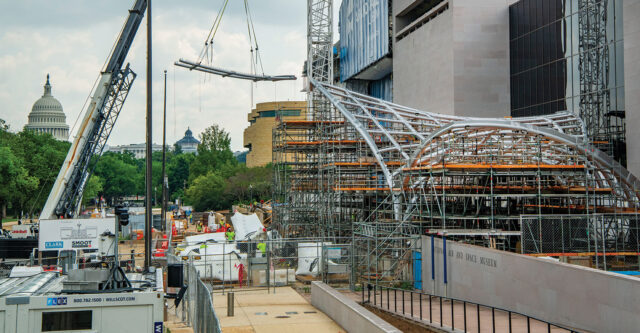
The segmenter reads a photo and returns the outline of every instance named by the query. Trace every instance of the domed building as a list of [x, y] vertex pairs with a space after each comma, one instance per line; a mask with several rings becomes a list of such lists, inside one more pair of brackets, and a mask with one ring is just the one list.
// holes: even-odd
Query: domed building
[[197, 148], [200, 143], [200, 141], [196, 139], [193, 135], [192, 131], [188, 128], [183, 138], [176, 142], [176, 145], [180, 146], [182, 152], [187, 153], [192, 153], [197, 154]]
[[47, 74], [47, 80], [44, 86], [44, 93], [42, 97], [35, 102], [28, 117], [28, 123], [24, 128], [41, 133], [50, 133], [55, 139], [66, 141], [69, 137], [69, 127], [66, 123], [66, 115], [64, 114], [62, 105], [57, 99], [52, 96], [51, 91], [51, 85], [49, 81], [49, 74]]

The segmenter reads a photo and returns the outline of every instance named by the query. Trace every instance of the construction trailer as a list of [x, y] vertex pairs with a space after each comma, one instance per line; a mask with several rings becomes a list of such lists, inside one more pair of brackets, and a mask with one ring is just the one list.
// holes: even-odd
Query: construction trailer
[[164, 300], [162, 269], [150, 274], [127, 274], [135, 290], [129, 291], [88, 291], [83, 289], [98, 285], [109, 270], [96, 269], [82, 277], [83, 281], [74, 281], [68, 276], [62, 276], [53, 272], [46, 272], [27, 277], [0, 279], [0, 332], [33, 333], [37, 332], [74, 331], [111, 333], [130, 332], [163, 332]]

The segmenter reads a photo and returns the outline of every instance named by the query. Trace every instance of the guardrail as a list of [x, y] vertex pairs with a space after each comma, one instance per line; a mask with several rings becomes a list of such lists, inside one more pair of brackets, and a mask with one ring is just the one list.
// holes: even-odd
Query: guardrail
[[[182, 302], [182, 309], [183, 319], [189, 326], [193, 328], [194, 333], [220, 333], [222, 332], [219, 320], [215, 312], [213, 304], [212, 292], [201, 279], [200, 275], [192, 263], [185, 261], [183, 265], [184, 280], [186, 281], [187, 289]], [[176, 257], [169, 254], [168, 259], [170, 263], [182, 262]]]
[[[509, 333], [514, 332], [515, 326], [519, 327], [518, 332], [525, 328], [527, 333], [534, 332], [561, 332], [578, 333], [579, 331], [533, 317], [514, 311], [454, 298], [433, 295], [419, 291], [388, 287], [371, 284], [367, 284], [366, 288], [362, 287], [362, 304], [368, 304], [380, 309], [427, 323], [433, 326], [447, 327], [453, 330], [461, 330], [465, 332], [470, 332], [471, 323], [468, 319], [475, 319], [474, 325], [474, 332], [481, 332], [482, 323], [481, 319], [490, 312], [490, 332], [504, 332], [507, 328]], [[456, 307], [458, 310], [457, 314], [463, 313], [461, 326], [456, 326]], [[496, 330], [496, 319], [503, 319], [506, 327]], [[475, 318], [469, 318], [469, 314], [475, 314]], [[447, 302], [450, 308], [445, 311]], [[401, 303], [399, 309], [397, 303]], [[371, 297], [373, 291], [373, 300]]]

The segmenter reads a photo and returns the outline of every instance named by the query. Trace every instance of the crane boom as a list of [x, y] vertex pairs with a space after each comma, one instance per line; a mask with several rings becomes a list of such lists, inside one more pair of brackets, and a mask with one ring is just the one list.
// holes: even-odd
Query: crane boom
[[105, 68], [100, 74], [99, 80], [90, 102], [86, 108], [79, 128], [42, 211], [40, 215], [40, 219], [50, 219], [62, 216], [67, 217], [75, 216], [80, 207], [80, 201], [87, 181], [97, 160], [101, 154], [137, 74], [130, 69], [128, 64], [123, 68], [124, 62], [137, 31], [142, 21], [147, 5], [147, 0], [136, 0], [132, 8], [115, 45]]

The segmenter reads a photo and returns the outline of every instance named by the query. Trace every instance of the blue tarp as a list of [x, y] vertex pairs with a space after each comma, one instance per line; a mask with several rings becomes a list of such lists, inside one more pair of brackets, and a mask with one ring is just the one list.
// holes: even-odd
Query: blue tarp
[[340, 80], [343, 82], [390, 53], [389, 36], [389, 7], [388, 0], [343, 0], [341, 5], [339, 18], [340, 46]]

